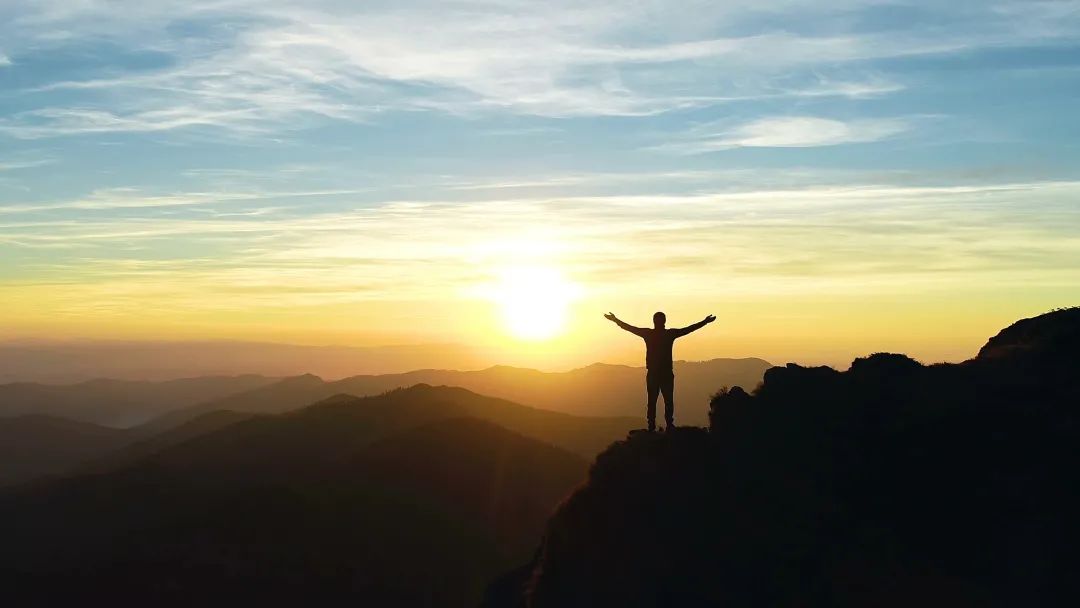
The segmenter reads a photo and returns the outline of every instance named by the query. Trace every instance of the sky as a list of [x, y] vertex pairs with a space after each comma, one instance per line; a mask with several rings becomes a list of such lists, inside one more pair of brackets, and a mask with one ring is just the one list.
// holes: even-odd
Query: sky
[[467, 344], [499, 362], [559, 369], [596, 361], [641, 363], [640, 344], [602, 319], [608, 310], [639, 326], [661, 309], [676, 327], [715, 313], [717, 322], [679, 344], [678, 358], [742, 357], [846, 366], [853, 357], [879, 351], [906, 352], [926, 362], [969, 358], [986, 339], [1013, 320], [1080, 302], [1080, 2], [1072, 0], [813, 0], [636, 2], [160, 0], [2, 0], [0, 18], [0, 339], [254, 340], [312, 344]]

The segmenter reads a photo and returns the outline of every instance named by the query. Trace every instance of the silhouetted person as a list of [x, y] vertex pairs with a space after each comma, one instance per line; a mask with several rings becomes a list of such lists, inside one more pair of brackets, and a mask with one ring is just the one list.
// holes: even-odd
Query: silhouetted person
[[665, 420], [668, 428], [673, 428], [674, 398], [674, 382], [672, 348], [674, 340], [699, 329], [715, 320], [715, 315], [709, 315], [701, 321], [686, 327], [669, 329], [665, 327], [666, 315], [662, 312], [656, 312], [653, 316], [654, 328], [635, 327], [620, 320], [614, 314], [609, 312], [604, 316], [615, 323], [621, 328], [642, 337], [645, 341], [647, 349], [646, 359], [647, 375], [647, 417], [649, 431], [655, 430], [656, 404], [659, 394], [663, 393], [665, 405]]

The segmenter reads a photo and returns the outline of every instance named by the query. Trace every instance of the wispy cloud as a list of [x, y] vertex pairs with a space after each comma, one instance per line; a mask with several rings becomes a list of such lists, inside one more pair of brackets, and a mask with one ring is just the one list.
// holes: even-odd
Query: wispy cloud
[[[297, 128], [313, 120], [364, 121], [389, 110], [432, 110], [457, 114], [498, 111], [543, 116], [640, 116], [748, 99], [828, 96], [860, 99], [899, 91], [905, 86], [865, 64], [868, 60], [955, 52], [1000, 45], [1049, 44], [1068, 37], [1059, 5], [1028, 13], [1015, 11], [1016, 1], [996, 5], [998, 11], [955, 13], [968, 26], [943, 37], [931, 29], [857, 30], [839, 28], [870, 0], [845, 2], [821, 12], [816, 3], [792, 0], [758, 3], [753, 10], [734, 2], [706, 3], [689, 10], [639, 2], [537, 3], [502, 2], [358, 4], [326, 0], [307, 2], [187, 2], [125, 3], [123, 10], [110, 3], [88, 1], [69, 6], [55, 2], [24, 3], [3, 33], [9, 44], [46, 50], [80, 40], [107, 40], [127, 50], [146, 49], [145, 40], [155, 40], [151, 48], [171, 58], [165, 67], [53, 82], [44, 89], [79, 91], [82, 101], [45, 106], [0, 120], [0, 132], [27, 138], [83, 133], [156, 131], [195, 127], [225, 128], [253, 134], [270, 125], [275, 129]], [[782, 8], [817, 34], [772, 28], [739, 28], [764, 12]], [[201, 28], [200, 36], [180, 36], [193, 28]], [[661, 36], [639, 36], [642, 27]]]
[[897, 136], [911, 129], [910, 121], [900, 118], [839, 120], [810, 116], [782, 116], [763, 118], [713, 131], [707, 127], [695, 129], [680, 141], [659, 145], [658, 149], [680, 153], [703, 153], [742, 147], [787, 148], [813, 147], [874, 142]]
[[[8, 327], [107, 327], [111, 333], [131, 324], [158, 332], [177, 326], [187, 335], [277, 335], [286, 330], [308, 339], [341, 341], [348, 326], [364, 332], [402, 327], [424, 336], [462, 335], [478, 342], [492, 333], [484, 310], [471, 293], [508, 266], [538, 264], [557, 267], [571, 280], [587, 287], [580, 311], [593, 321], [612, 301], [627, 309], [651, 310], [659, 292], [683, 294], [666, 310], [687, 318], [705, 307], [740, 320], [723, 337], [726, 344], [739, 331], [746, 335], [732, 353], [757, 353], [763, 337], [781, 333], [777, 357], [792, 357], [792, 334], [806, 329], [776, 326], [769, 313], [810, 315], [813, 324], [850, 326], [849, 312], [865, 302], [899, 302], [915, 328], [934, 318], [944, 331], [987, 311], [970, 303], [999, 285], [1013, 302], [1016, 284], [1022, 284], [1036, 307], [1074, 297], [1080, 277], [1080, 240], [1072, 227], [1080, 223], [1080, 184], [1074, 181], [924, 186], [881, 183], [805, 185], [797, 188], [630, 196], [508, 196], [494, 200], [392, 200], [297, 215], [297, 209], [268, 207], [208, 213], [199, 205], [169, 208], [183, 213], [166, 219], [145, 209], [122, 213], [80, 208], [62, 216], [0, 223], [0, 295]], [[838, 350], [837, 336], [824, 326], [807, 333], [825, 332], [821, 347]], [[830, 317], [812, 311], [814, 300], [824, 293]], [[573, 336], [578, 346], [589, 343], [595, 323]], [[972, 334], [973, 349], [989, 330], [980, 324]], [[850, 347], [855, 355], [878, 343]], [[942, 310], [960, 306], [960, 319]]]
[[260, 192], [188, 192], [163, 194], [147, 193], [134, 188], [109, 188], [97, 190], [80, 199], [53, 203], [0, 205], [0, 213], [21, 214], [46, 211], [87, 210], [138, 209], [214, 205], [222, 203], [270, 200], [282, 200], [315, 197], [327, 197], [361, 193], [359, 189], [335, 190], [288, 191]]
[[8, 171], [12, 171], [31, 168], [35, 168], [52, 164], [57, 161], [51, 158], [40, 158], [29, 160], [6, 160], [0, 159], [0, 172]]
[[[906, 186], [884, 184], [853, 186], [825, 185], [792, 189], [674, 195], [523, 198], [486, 201], [392, 201], [350, 210], [298, 216], [265, 208], [251, 214], [179, 218], [166, 222], [150, 217], [98, 218], [88, 216], [75, 220], [16, 222], [0, 225], [0, 236], [30, 243], [97, 243], [117, 240], [144, 247], [130, 259], [154, 260], [155, 242], [229, 237], [236, 248], [217, 258], [218, 265], [286, 269], [292, 264], [323, 265], [329, 282], [342, 265], [357, 264], [357, 272], [374, 272], [370, 263], [388, 264], [387, 271], [402, 277], [424, 275], [424, 265], [438, 259], [465, 272], [473, 265], [491, 263], [516, 252], [527, 256], [539, 241], [558, 246], [541, 248], [541, 255], [565, 256], [570, 267], [590, 268], [606, 258], [614, 265], [603, 270], [622, 271], [640, 263], [641, 256], [662, 261], [641, 272], [665, 272], [662, 260], [670, 256], [726, 259], [725, 268], [770, 266], [782, 274], [782, 265], [766, 263], [792, 254], [819, 259], [818, 273], [848, 275], [852, 265], [895, 263], [894, 271], [907, 273], [942, 262], [927, 244], [937, 240], [966, 251], [1052, 249], [1061, 253], [1058, 264], [1069, 269], [1067, 252], [1080, 248], [1080, 241], [1062, 229], [1078, 218], [1071, 200], [1080, 190], [1079, 182], [1032, 182], [982, 185]], [[1024, 213], [1034, 199], [1042, 202], [1043, 213], [1037, 216]], [[990, 270], [1001, 260], [984, 258], [980, 268]], [[408, 282], [413, 289], [430, 289], [425, 281]], [[892, 243], [886, 256], [878, 247], [883, 242]], [[797, 246], [800, 240], [815, 247]]]
[[48, 108], [18, 113], [0, 121], [0, 131], [16, 137], [29, 139], [76, 133], [140, 132], [163, 131], [181, 127], [216, 125], [221, 126], [228, 125], [235, 129], [243, 122], [242, 117], [232, 113], [210, 113], [174, 107], [166, 110], [147, 110], [120, 115], [109, 111], [80, 108]]

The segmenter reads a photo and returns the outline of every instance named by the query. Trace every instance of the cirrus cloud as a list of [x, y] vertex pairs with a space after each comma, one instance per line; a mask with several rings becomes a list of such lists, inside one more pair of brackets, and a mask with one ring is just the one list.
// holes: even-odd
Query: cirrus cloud
[[911, 129], [910, 121], [902, 118], [891, 118], [840, 120], [810, 116], [780, 116], [762, 118], [741, 124], [713, 131], [700, 127], [695, 129], [682, 140], [658, 146], [661, 150], [690, 154], [711, 152], [743, 147], [776, 148], [800, 148], [876, 142], [903, 134]]
[[[885, 30], [851, 26], [879, 3], [868, 0], [836, 1], [823, 11], [817, 3], [799, 0], [760, 1], [752, 9], [735, 2], [707, 2], [690, 9], [649, 2], [403, 2], [390, 5], [318, 0], [301, 4], [284, 1], [85, 2], [17, 2], [0, 34], [16, 53], [32, 50], [38, 56], [101, 45], [115, 53], [157, 53], [168, 59], [156, 68], [124, 69], [119, 65], [64, 76], [22, 94], [44, 96], [34, 108], [0, 117], [0, 132], [24, 138], [107, 132], [142, 132], [204, 127], [254, 133], [307, 126], [312, 121], [363, 121], [391, 110], [446, 112], [454, 115], [493, 112], [546, 117], [642, 116], [745, 100], [828, 97], [860, 99], [893, 93], [906, 87], [867, 62], [994, 48], [1057, 44], [1075, 31], [1060, 11], [1007, 11], [1016, 1], [980, 11], [911, 0], [912, 10], [934, 10], [940, 22], [965, 24], [946, 37], [917, 23]], [[837, 125], [802, 125], [819, 132]]]

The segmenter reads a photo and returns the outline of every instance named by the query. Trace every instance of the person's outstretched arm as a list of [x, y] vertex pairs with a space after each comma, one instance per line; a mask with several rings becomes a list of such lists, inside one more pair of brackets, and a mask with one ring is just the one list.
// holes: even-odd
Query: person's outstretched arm
[[607, 319], [612, 321], [622, 329], [631, 333], [633, 333], [639, 336], [644, 336], [645, 329], [633, 326], [626, 323], [617, 318], [613, 313], [610, 312], [604, 315]]
[[686, 327], [677, 329], [675, 331], [677, 337], [683, 336], [697, 330], [714, 321], [715, 321], [716, 317], [710, 314], [703, 320]]

